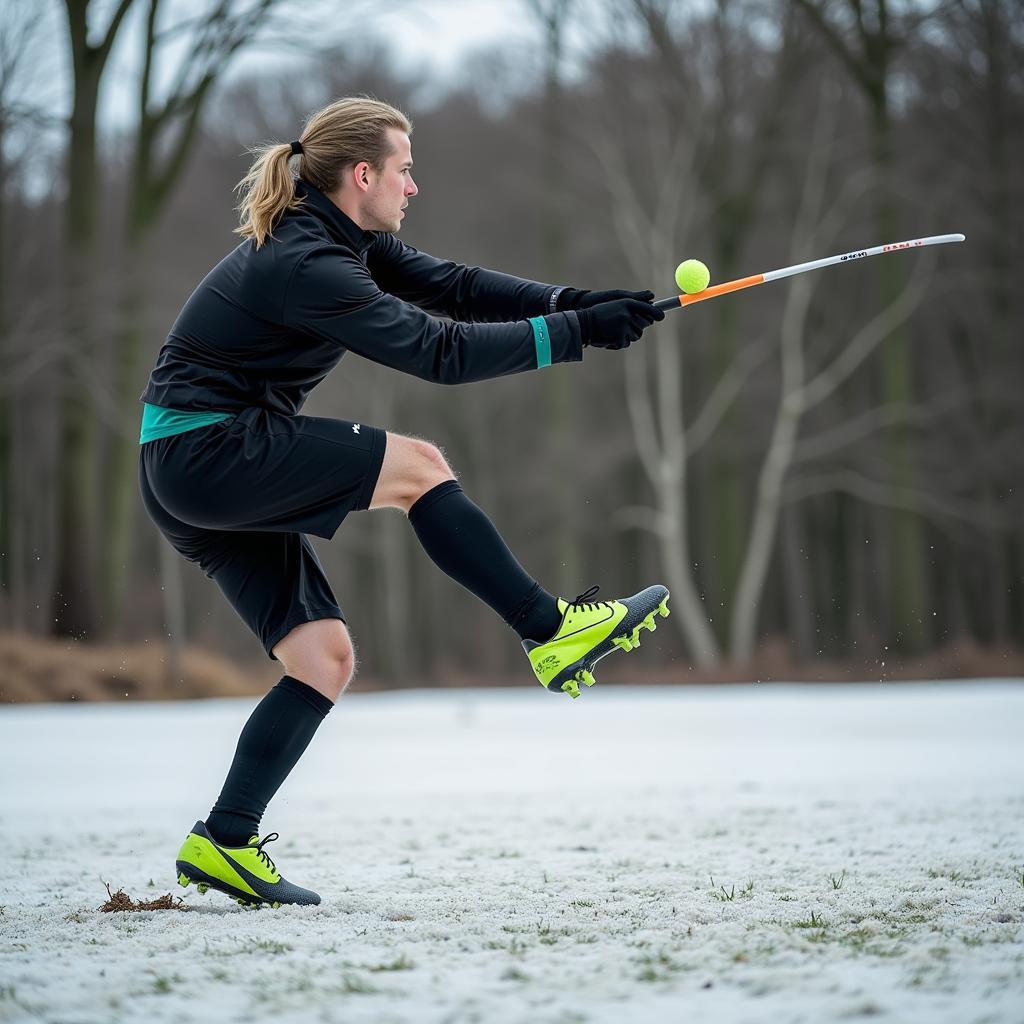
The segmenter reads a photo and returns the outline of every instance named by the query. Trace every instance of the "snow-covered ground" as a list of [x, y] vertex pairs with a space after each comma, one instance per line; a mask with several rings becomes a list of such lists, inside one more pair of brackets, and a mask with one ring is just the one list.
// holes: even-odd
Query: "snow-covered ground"
[[286, 876], [323, 893], [320, 908], [247, 911], [214, 892], [186, 895], [193, 912], [98, 914], [107, 881], [140, 899], [181, 891], [174, 883], [174, 853], [192, 822], [208, 813], [253, 700], [0, 709], [0, 820], [5, 852], [0, 890], [0, 1019], [63, 1022], [442, 1022], [829, 1021], [869, 1017], [923, 1023], [1024, 1022], [1024, 687], [1020, 680], [961, 684], [688, 688], [595, 688], [573, 703], [536, 690], [417, 691], [344, 697], [264, 819], [283, 838], [268, 849]]

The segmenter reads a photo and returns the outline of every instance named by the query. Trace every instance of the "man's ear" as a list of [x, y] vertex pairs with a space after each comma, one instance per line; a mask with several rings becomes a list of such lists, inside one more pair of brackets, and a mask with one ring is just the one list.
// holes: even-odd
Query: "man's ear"
[[368, 174], [370, 167], [369, 161], [361, 161], [354, 166], [353, 171], [353, 177], [357, 187], [364, 190], [368, 188], [370, 184]]

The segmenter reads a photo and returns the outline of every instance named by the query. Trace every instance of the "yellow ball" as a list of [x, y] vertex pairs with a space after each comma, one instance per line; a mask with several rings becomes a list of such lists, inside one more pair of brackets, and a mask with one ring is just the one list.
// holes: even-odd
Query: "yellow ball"
[[704, 290], [709, 285], [710, 273], [705, 264], [698, 260], [689, 259], [682, 262], [675, 270], [675, 281], [680, 290], [687, 294], [693, 294]]

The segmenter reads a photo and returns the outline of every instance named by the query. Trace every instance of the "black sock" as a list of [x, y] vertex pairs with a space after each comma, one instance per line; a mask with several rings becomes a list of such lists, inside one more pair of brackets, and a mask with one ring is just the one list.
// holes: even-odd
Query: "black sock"
[[486, 514], [465, 495], [457, 481], [451, 480], [438, 485], [420, 497], [409, 510], [409, 519], [420, 542], [431, 559], [447, 574], [490, 606], [523, 638], [544, 642], [558, 629], [561, 619], [555, 598], [541, 587], [519, 564]]
[[224, 846], [243, 846], [257, 832], [266, 806], [305, 750], [318, 727], [334, 704], [327, 697], [303, 682], [286, 675], [265, 695], [254, 710], [242, 730], [231, 766], [219, 797], [206, 823], [211, 835]]

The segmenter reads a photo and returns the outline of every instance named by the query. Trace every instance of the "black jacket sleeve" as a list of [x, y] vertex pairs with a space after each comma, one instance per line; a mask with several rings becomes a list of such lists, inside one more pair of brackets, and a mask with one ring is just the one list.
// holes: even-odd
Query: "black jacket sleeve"
[[434, 257], [402, 242], [394, 234], [381, 232], [366, 255], [370, 272], [383, 290], [432, 313], [466, 322], [499, 322], [516, 320], [552, 312], [549, 300], [557, 287], [481, 268], [471, 267]]
[[[438, 383], [453, 384], [492, 378], [537, 368], [538, 363], [534, 329], [527, 320], [488, 324], [469, 324], [437, 319], [402, 299], [382, 291], [366, 267], [351, 251], [339, 246], [323, 246], [305, 252], [294, 268], [284, 297], [283, 320], [287, 327], [323, 340], [327, 340], [383, 365]], [[544, 316], [550, 340], [550, 362], [577, 361], [583, 358], [579, 323], [573, 311]]]

